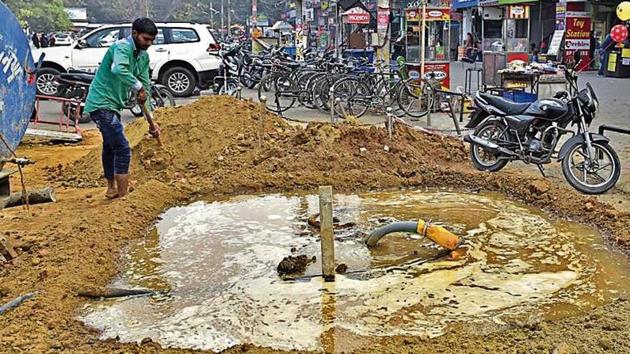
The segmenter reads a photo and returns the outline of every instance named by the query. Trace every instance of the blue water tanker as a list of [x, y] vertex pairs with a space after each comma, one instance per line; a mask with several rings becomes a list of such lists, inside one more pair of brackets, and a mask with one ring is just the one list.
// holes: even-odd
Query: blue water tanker
[[4, 160], [12, 157], [12, 153], [18, 146], [24, 135], [33, 112], [36, 98], [36, 66], [32, 57], [29, 41], [18, 21], [6, 5], [0, 2], [0, 55], [0, 176], [4, 164]]

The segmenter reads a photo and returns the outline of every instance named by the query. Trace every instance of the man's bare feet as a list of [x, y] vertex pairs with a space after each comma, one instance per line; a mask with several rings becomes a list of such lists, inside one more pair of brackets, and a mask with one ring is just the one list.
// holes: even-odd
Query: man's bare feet
[[128, 174], [116, 174], [115, 177], [118, 197], [122, 198], [128, 194], [129, 176]]
[[108, 199], [114, 199], [118, 197], [118, 191], [116, 187], [116, 184], [114, 179], [108, 179], [107, 182], [108, 185], [105, 197]]

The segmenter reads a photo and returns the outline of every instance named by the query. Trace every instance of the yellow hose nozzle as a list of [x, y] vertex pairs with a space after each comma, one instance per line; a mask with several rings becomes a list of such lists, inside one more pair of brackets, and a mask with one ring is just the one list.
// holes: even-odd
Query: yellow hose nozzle
[[428, 238], [435, 243], [449, 250], [455, 250], [458, 246], [459, 242], [459, 238], [455, 235], [444, 228], [436, 225], [432, 225], [430, 221], [426, 222], [423, 220], [419, 220], [417, 230], [418, 234], [422, 235]]

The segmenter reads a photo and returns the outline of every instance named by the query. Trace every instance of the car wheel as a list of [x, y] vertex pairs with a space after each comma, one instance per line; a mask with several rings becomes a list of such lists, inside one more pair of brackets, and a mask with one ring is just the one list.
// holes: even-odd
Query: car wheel
[[167, 87], [168, 87], [175, 97], [186, 97], [191, 96], [197, 84], [195, 76], [191, 71], [185, 68], [181, 67], [174, 67], [167, 70], [164, 74], [161, 83]]
[[38, 95], [51, 96], [55, 96], [59, 93], [57, 87], [54, 82], [57, 75], [61, 72], [52, 68], [42, 68], [37, 71], [36, 87]]

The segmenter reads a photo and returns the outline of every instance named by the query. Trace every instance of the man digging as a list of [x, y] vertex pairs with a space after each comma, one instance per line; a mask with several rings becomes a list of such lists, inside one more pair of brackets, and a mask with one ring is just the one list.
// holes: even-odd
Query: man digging
[[[157, 28], [153, 21], [147, 18], [139, 18], [133, 22], [132, 35], [124, 39], [119, 40], [109, 48], [102, 61], [90, 86], [85, 106], [85, 110], [98, 127], [102, 135], [103, 141], [102, 161], [104, 172], [108, 185], [106, 197], [112, 199], [125, 196], [128, 192], [129, 177], [128, 173], [131, 156], [131, 151], [120, 117], [120, 112], [124, 109], [130, 90], [137, 94], [137, 104], [149, 106], [147, 99], [150, 95], [149, 57], [146, 51], [152, 44], [158, 32]], [[157, 138], [161, 135], [157, 124], [150, 124], [149, 133]]]

